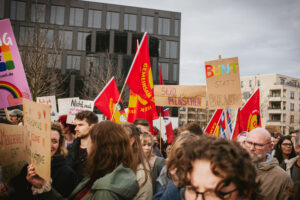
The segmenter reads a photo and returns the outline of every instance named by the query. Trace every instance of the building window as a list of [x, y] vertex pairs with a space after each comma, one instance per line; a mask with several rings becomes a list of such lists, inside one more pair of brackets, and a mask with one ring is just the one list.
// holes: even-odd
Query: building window
[[106, 29], [113, 29], [115, 30], [119, 29], [119, 13], [115, 12], [107, 12], [106, 21]]
[[41, 29], [39, 38], [41, 41], [41, 47], [53, 48], [51, 47], [53, 47], [54, 39], [53, 40], [54, 36], [53, 37], [54, 33], [54, 30], [48, 29]]
[[158, 18], [158, 34], [161, 35], [170, 35], [170, 19], [166, 18]]
[[26, 4], [25, 2], [17, 1], [11, 1], [10, 18], [10, 19], [15, 20], [24, 21], [25, 19], [25, 12]]
[[81, 58], [80, 56], [68, 55], [67, 58], [67, 62], [66, 69], [68, 70], [72, 69], [74, 70], [78, 70], [79, 72], [80, 68], [80, 58]]
[[116, 53], [121, 53], [126, 54], [127, 52], [127, 33], [123, 33], [119, 32], [117, 33], [115, 33], [114, 51]]
[[48, 54], [47, 67], [49, 68], [53, 68], [54, 65], [55, 69], [61, 69], [61, 55], [57, 54]]
[[110, 35], [109, 31], [105, 32], [97, 32], [96, 37], [96, 52], [108, 52], [109, 50], [109, 45]]
[[98, 74], [100, 65], [99, 61], [99, 57], [87, 57], [86, 60], [86, 66], [85, 71], [86, 69], [86, 74], [87, 76], [92, 75], [96, 76]]
[[142, 16], [141, 25], [141, 32], [153, 33], [153, 27], [154, 21], [154, 17], [148, 16]]
[[34, 22], [45, 23], [45, 15], [46, 5], [42, 4], [32, 4], [31, 15], [31, 21]]
[[178, 81], [178, 77], [179, 65], [177, 64], [173, 64], [173, 81], [176, 81], [174, 82]]
[[69, 25], [72, 26], [82, 26], [83, 24], [83, 9], [79, 8], [70, 8], [70, 18]]
[[290, 106], [290, 110], [293, 111], [294, 111], [294, 103], [291, 103]]
[[168, 58], [177, 58], [178, 56], [177, 54], [178, 50], [177, 52], [178, 46], [178, 42], [172, 41], [166, 41], [165, 57]]
[[241, 82], [241, 88], [245, 87], [244, 86], [244, 82], [242, 80]]
[[261, 85], [260, 80], [257, 81], [258, 87]]
[[280, 80], [280, 84], [283, 85], [284, 85], [285, 81], [286, 80], [281, 78]]
[[291, 115], [290, 118], [290, 123], [294, 123], [294, 115]]
[[27, 45], [31, 46], [33, 44], [34, 36], [34, 28], [32, 27], [25, 27], [21, 26], [20, 29], [19, 36], [19, 40], [17, 41], [19, 41], [18, 45]]
[[124, 30], [136, 31], [136, 15], [130, 14], [124, 14]]
[[162, 72], [163, 80], [169, 80], [169, 64], [167, 63], [159, 63], [159, 64], [161, 67]]
[[180, 20], [174, 20], [174, 36], [179, 36], [179, 24]]
[[290, 99], [294, 99], [294, 92], [292, 90], [290, 93]]
[[4, 0], [0, 0], [0, 18], [4, 18], [4, 13], [5, 9], [4, 4], [5, 1]]
[[88, 44], [87, 39], [87, 38], [90, 34], [91, 33], [82, 32], [78, 32], [77, 43], [77, 50], [81, 50], [85, 51], [86, 49], [86, 45]]
[[50, 22], [51, 24], [64, 25], [64, 18], [65, 8], [61, 6], [51, 6], [51, 13]]
[[252, 80], [249, 80], [249, 87], [252, 87]]
[[59, 38], [60, 48], [63, 49], [72, 49], [72, 40], [73, 32], [71, 31], [59, 31]]
[[101, 20], [102, 12], [97, 10], [89, 10], [88, 13], [88, 27], [99, 28], [101, 28]]

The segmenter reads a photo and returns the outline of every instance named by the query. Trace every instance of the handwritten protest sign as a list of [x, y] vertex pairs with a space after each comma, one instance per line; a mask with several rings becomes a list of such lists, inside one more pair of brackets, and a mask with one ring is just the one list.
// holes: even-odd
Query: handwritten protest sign
[[50, 108], [49, 106], [37, 103], [24, 99], [23, 100], [24, 125], [29, 137], [29, 145], [31, 152], [31, 163], [35, 168], [37, 174], [43, 178], [48, 181], [50, 180], [50, 164], [51, 158], [50, 154], [51, 144], [51, 138], [50, 140], [51, 129]]
[[0, 79], [0, 108], [4, 108], [18, 105], [22, 103], [22, 98], [31, 99], [31, 96], [21, 60], [17, 45], [13, 32], [9, 19], [0, 20]]
[[71, 100], [70, 105], [70, 109], [68, 113], [67, 120], [66, 122], [69, 124], [75, 124], [75, 117], [76, 113], [86, 110], [93, 111], [94, 105], [94, 101], [85, 100], [73, 99], [75, 100]]
[[26, 152], [26, 136], [24, 127], [15, 125], [0, 124], [0, 164], [2, 168], [2, 172], [3, 182], [8, 183], [10, 180], [12, 178], [19, 174], [23, 166], [27, 163]]
[[206, 108], [206, 90], [205, 86], [187, 86], [167, 85], [155, 85], [154, 88], [154, 93], [155, 105], [158, 106], [184, 107]]
[[42, 97], [38, 97], [36, 98], [36, 102], [39, 103], [43, 104], [50, 105], [51, 111], [51, 117], [52, 121], [54, 117], [55, 118], [57, 115], [56, 99], [56, 97], [54, 96], [46, 96]]
[[233, 58], [223, 59], [214, 60], [205, 62], [206, 79], [208, 100], [208, 106], [210, 109], [227, 108], [236, 108], [242, 106], [241, 94], [240, 81], [240, 77], [238, 60], [237, 56]]
[[74, 100], [79, 100], [79, 97], [75, 97], [73, 98], [62, 98], [57, 100], [59, 112], [59, 115], [64, 115], [68, 114], [69, 111], [71, 106], [71, 101]]

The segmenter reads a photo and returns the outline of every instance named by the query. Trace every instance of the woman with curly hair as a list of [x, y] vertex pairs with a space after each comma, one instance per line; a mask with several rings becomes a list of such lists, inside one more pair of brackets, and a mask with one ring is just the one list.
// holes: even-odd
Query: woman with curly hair
[[[130, 140], [124, 128], [120, 125], [111, 121], [103, 121], [94, 125], [90, 130], [90, 139], [87, 151], [88, 155], [87, 161], [88, 177], [84, 178], [67, 199], [74, 200], [96, 200], [100, 199], [111, 200], [116, 200], [120, 199], [125, 200], [132, 200], [137, 193], [139, 189], [135, 174], [136, 170], [132, 148], [130, 144]], [[31, 165], [28, 169], [29, 179], [34, 186], [39, 189], [38, 194], [39, 194], [38, 199], [64, 199], [53, 189], [51, 189], [45, 181], [35, 173], [35, 169]]]
[[185, 191], [183, 196], [187, 200], [193, 200], [200, 199], [200, 195], [204, 199], [228, 199], [232, 200], [241, 199], [246, 200], [259, 199], [258, 195], [259, 185], [255, 180], [256, 174], [254, 166], [252, 164], [249, 154], [236, 142], [232, 142], [221, 138], [204, 137], [184, 147], [186, 151], [185, 162], [186, 164], [179, 168], [178, 167], [176, 173], [179, 178], [179, 182], [184, 186]]
[[295, 157], [296, 157], [296, 153], [293, 146], [293, 143], [290, 136], [282, 136], [278, 142], [275, 148], [275, 153], [274, 157], [278, 159], [279, 165], [282, 169], [286, 170], [286, 165], [289, 161], [291, 159]]
[[134, 200], [151, 200], [153, 195], [152, 182], [151, 176], [150, 165], [143, 151], [140, 139], [141, 132], [140, 129], [133, 124], [127, 123], [123, 123], [122, 125], [126, 130], [130, 138], [131, 145], [133, 149], [134, 157], [137, 166], [137, 170], [136, 174], [140, 189], [136, 196], [135, 195]]

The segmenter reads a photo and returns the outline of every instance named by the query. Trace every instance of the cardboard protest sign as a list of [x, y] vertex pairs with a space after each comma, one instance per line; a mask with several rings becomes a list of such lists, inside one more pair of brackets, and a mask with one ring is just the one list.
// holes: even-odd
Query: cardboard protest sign
[[154, 93], [155, 105], [158, 106], [184, 107], [206, 108], [206, 90], [205, 86], [189, 86], [167, 85], [154, 85]]
[[208, 105], [209, 109], [230, 108], [237, 108], [242, 106], [241, 94], [240, 79], [239, 66], [237, 57], [232, 58], [214, 60], [205, 62], [206, 80], [208, 100]]
[[71, 106], [71, 101], [75, 99], [75, 100], [79, 100], [79, 97], [75, 97], [71, 98], [62, 98], [57, 100], [59, 112], [59, 115], [63, 115], [68, 114], [69, 111]]
[[36, 98], [36, 102], [39, 103], [43, 104], [50, 105], [51, 111], [51, 118], [55, 117], [57, 114], [56, 99], [56, 97], [54, 96], [46, 96], [42, 97], [38, 97]]
[[49, 106], [37, 103], [24, 99], [23, 100], [24, 126], [29, 136], [29, 147], [31, 151], [31, 157], [30, 162], [35, 168], [37, 174], [49, 182], [50, 179], [51, 154], [50, 156], [51, 149], [51, 127], [50, 110]]
[[75, 124], [75, 117], [76, 113], [86, 110], [93, 111], [94, 105], [94, 101], [85, 100], [73, 99], [75, 100], [71, 100], [70, 105], [70, 109], [68, 113], [67, 120], [66, 122], [69, 124]]
[[16, 41], [13, 32], [9, 19], [0, 20], [0, 79], [0, 108], [4, 108], [18, 105], [22, 103], [22, 98], [31, 99], [31, 96], [20, 55], [18, 49]]
[[19, 174], [22, 168], [27, 163], [26, 144], [26, 136], [24, 127], [15, 125], [0, 124], [0, 164], [2, 168], [2, 172], [3, 182], [8, 183], [10, 180], [12, 178]]

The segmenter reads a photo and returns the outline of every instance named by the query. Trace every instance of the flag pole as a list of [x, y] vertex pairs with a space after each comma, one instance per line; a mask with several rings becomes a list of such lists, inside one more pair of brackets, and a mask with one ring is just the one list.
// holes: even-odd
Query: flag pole
[[[118, 104], [120, 100], [126, 84], [127, 80], [132, 69], [133, 65], [135, 62], [137, 56], [139, 53], [140, 49], [139, 47], [136, 53], [130, 68], [126, 78], [123, 85], [121, 92], [116, 105], [118, 105]], [[148, 32], [145, 32], [141, 41], [141, 45], [142, 45], [145, 37], [147, 33]], [[117, 106], [115, 106], [113, 114], [111, 118], [112, 119], [113, 119], [116, 109]]]
[[161, 150], [161, 143], [162, 135], [161, 137], [162, 131], [161, 132], [162, 128], [162, 124], [161, 113], [161, 111], [159, 115], [160, 121], [160, 152]]

